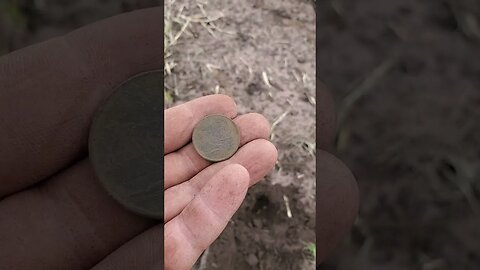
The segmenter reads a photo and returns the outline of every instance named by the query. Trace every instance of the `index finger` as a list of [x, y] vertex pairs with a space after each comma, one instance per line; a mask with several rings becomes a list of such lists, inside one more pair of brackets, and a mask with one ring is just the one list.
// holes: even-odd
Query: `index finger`
[[211, 114], [220, 114], [231, 118], [235, 117], [237, 113], [235, 103], [231, 97], [225, 95], [217, 94], [215, 95], [210, 95], [198, 98], [188, 102], [166, 110], [165, 109], [164, 116], [165, 123], [164, 124], [164, 153], [167, 154], [180, 148], [189, 142], [192, 135], [193, 129], [198, 122], [204, 117]]

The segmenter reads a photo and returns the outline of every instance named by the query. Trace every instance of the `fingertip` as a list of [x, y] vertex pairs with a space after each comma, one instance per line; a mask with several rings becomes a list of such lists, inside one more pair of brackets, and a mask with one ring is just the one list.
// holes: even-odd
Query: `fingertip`
[[[245, 146], [245, 152], [249, 155], [254, 154], [253, 158], [255, 158], [255, 162], [250, 164], [248, 170], [250, 174], [250, 186], [255, 184], [273, 169], [277, 161], [278, 156], [278, 152], [276, 147], [270, 141], [263, 139], [258, 139], [251, 142]], [[251, 158], [253, 157], [242, 157], [245, 158]]]
[[269, 152], [271, 153], [271, 157], [272, 167], [277, 162], [278, 158], [278, 150], [274, 144], [270, 142], [268, 143], [270, 143], [269, 148], [270, 148]]
[[243, 166], [239, 164], [229, 164], [222, 169], [222, 171], [228, 175], [224, 179], [224, 183], [227, 187], [231, 187], [232, 190], [238, 192], [236, 193], [241, 193], [246, 192], [249, 186], [250, 179], [250, 175], [247, 169]]
[[267, 131], [269, 134], [270, 130], [270, 124], [266, 117], [263, 115], [259, 113], [248, 113], [244, 115], [251, 117], [254, 120], [257, 125], [262, 127], [262, 129]]
[[354, 176], [348, 167], [341, 161], [333, 155], [322, 150], [318, 150], [317, 155], [317, 174], [322, 176], [321, 180], [317, 180], [316, 199], [317, 208], [316, 209], [316, 217], [317, 265], [321, 263], [335, 248], [341, 240], [350, 230], [357, 216], [359, 209], [359, 191], [357, 183]]
[[203, 97], [211, 100], [213, 104], [217, 104], [215, 105], [219, 107], [225, 112], [225, 116], [227, 116], [231, 118], [235, 117], [237, 114], [237, 107], [235, 102], [233, 98], [227, 95], [221, 94], [211, 94], [213, 95], [208, 95]]
[[252, 128], [255, 128], [258, 135], [258, 138], [268, 139], [270, 137], [271, 127], [270, 123], [269, 122], [262, 114], [256, 113], [249, 113], [245, 115], [245, 116], [249, 118], [252, 123], [254, 123], [254, 125], [252, 125]]
[[[244, 199], [248, 189], [249, 183], [249, 174], [245, 167], [239, 164], [229, 164], [216, 173], [202, 189], [198, 195], [192, 200], [191, 205], [194, 206], [198, 204], [194, 203], [199, 200], [213, 213], [215, 213], [216, 221], [220, 224], [226, 223], [233, 215]], [[191, 214], [193, 208], [187, 206], [182, 213], [186, 215]]]
[[247, 143], [256, 139], [265, 139], [269, 138], [270, 134], [270, 125], [267, 119], [263, 115], [256, 113], [246, 113], [248, 114], [241, 115], [237, 117], [233, 120], [237, 127], [239, 131], [241, 140], [240, 144], [243, 145]]
[[265, 160], [268, 165], [273, 168], [277, 161], [278, 157], [278, 151], [275, 145], [271, 142], [267, 140], [261, 139], [260, 138], [258, 147], [265, 153]]
[[[340, 197], [349, 198], [346, 200], [341, 200], [342, 204], [348, 211], [346, 211], [347, 219], [346, 217], [347, 223], [353, 223], [357, 215], [359, 207], [360, 197], [358, 185], [354, 175], [344, 162], [332, 154], [322, 150], [317, 151], [317, 162], [319, 165], [316, 171], [329, 177], [323, 177], [321, 182], [317, 186], [322, 191], [335, 189], [342, 194]], [[339, 194], [331, 194], [331, 196], [335, 196]]]
[[236, 173], [240, 175], [245, 175], [245, 173], [248, 177], [248, 172], [246, 168], [240, 164], [236, 163], [232, 164], [230, 164], [226, 166], [225, 165], [225, 170], [229, 170]]

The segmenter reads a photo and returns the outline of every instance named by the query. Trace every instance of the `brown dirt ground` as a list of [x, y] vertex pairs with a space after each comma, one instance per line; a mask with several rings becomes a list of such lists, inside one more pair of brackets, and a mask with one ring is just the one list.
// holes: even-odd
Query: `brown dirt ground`
[[[314, 243], [315, 197], [315, 39], [315, 13], [310, 1], [199, 1], [179, 1], [168, 6], [176, 21], [172, 23], [172, 33], [178, 33], [185, 21], [181, 15], [194, 19], [171, 49], [172, 54], [166, 61], [176, 65], [166, 76], [166, 102], [168, 107], [184, 102], [196, 97], [217, 92], [232, 95], [238, 104], [240, 113], [253, 112], [263, 113], [272, 123], [280, 119], [274, 130], [272, 140], [279, 150], [279, 161], [274, 171], [262, 182], [251, 188], [245, 202], [221, 236], [203, 256], [197, 267], [207, 269], [314, 269], [314, 257], [305, 249], [309, 243]], [[163, 1], [156, 0], [98, 0], [66, 1], [56, 0], [34, 1], [29, 0], [17, 1], [7, 0], [0, 3], [0, 55], [68, 32], [81, 26], [109, 16], [134, 9], [158, 5]], [[293, 218], [288, 218], [285, 198], [287, 197]], [[201, 24], [205, 18], [213, 19], [210, 23]]]
[[337, 147], [341, 155], [357, 177], [361, 192], [361, 211], [352, 233], [338, 251], [319, 269], [413, 269], [432, 270], [455, 269], [480, 269], [480, 122], [480, 30], [479, 25], [480, 5], [478, 1], [400, 0], [333, 0], [319, 2], [319, 23], [317, 33], [319, 42], [318, 69], [319, 76], [332, 90], [338, 102], [340, 112], [345, 111], [345, 101], [358, 94], [364, 93], [355, 102], [340, 128]]

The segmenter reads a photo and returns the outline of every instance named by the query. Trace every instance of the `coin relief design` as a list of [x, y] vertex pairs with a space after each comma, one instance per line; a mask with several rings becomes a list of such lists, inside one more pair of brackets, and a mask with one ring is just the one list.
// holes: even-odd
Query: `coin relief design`
[[89, 157], [98, 179], [106, 190], [115, 200], [128, 209], [141, 215], [156, 219], [163, 219], [163, 142], [162, 138], [163, 126], [163, 120], [161, 116], [163, 109], [161, 105], [163, 97], [161, 81], [163, 74], [159, 72], [150, 72], [142, 74], [130, 79], [117, 88], [110, 98], [101, 107], [96, 114], [91, 127], [89, 141]]
[[240, 136], [238, 128], [230, 118], [220, 115], [210, 115], [205, 117], [195, 126], [192, 137], [192, 140], [194, 147], [199, 154], [201, 156], [205, 159], [213, 162], [217, 162], [225, 160], [229, 158], [237, 151], [240, 144]]

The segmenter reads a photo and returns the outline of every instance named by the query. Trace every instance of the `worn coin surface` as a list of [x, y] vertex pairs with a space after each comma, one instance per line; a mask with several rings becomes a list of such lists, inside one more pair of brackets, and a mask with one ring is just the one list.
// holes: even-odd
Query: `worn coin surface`
[[89, 141], [89, 157], [99, 180], [110, 195], [123, 206], [138, 214], [156, 219], [163, 219], [163, 142], [162, 137], [163, 133], [162, 104], [163, 95], [161, 82], [163, 73], [155, 71], [138, 75], [128, 80], [121, 85], [98, 111], [95, 116], [91, 127]]
[[220, 115], [210, 115], [205, 117], [195, 126], [192, 137], [192, 141], [195, 149], [204, 159], [215, 162], [225, 160], [231, 157], [237, 150], [240, 144], [240, 134], [238, 129], [234, 122], [230, 118]]

